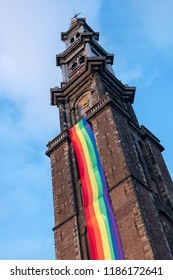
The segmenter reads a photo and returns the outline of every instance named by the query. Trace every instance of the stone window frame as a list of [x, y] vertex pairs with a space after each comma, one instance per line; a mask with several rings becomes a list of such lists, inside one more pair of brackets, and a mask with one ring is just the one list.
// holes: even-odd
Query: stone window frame
[[81, 33], [79, 32], [77, 32], [71, 36], [69, 40], [69, 43], [72, 44], [79, 38]]
[[84, 64], [85, 60], [85, 58], [84, 51], [81, 52], [70, 61], [72, 62], [69, 62], [69, 74], [72, 75], [70, 74], [74, 73], [74, 71], [78, 69]]

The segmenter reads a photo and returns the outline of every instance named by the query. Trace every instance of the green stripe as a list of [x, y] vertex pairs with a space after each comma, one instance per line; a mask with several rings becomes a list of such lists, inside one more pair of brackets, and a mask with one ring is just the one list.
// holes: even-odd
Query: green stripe
[[107, 212], [104, 199], [102, 196], [99, 200], [98, 199], [101, 214], [103, 217], [104, 222], [105, 224], [107, 236], [109, 244], [109, 249], [111, 254], [111, 258], [114, 259], [115, 259], [114, 251], [113, 249], [112, 238], [110, 230], [110, 225], [109, 220], [107, 214]]

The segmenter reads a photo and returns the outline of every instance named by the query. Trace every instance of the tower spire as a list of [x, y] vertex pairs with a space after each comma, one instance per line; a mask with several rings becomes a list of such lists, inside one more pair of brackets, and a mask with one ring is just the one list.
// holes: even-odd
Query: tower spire
[[76, 23], [77, 19], [77, 17], [82, 13], [80, 12], [78, 13], [74, 12], [74, 15], [71, 19], [71, 26], [72, 26]]
[[80, 12], [76, 14], [76, 12], [74, 12], [74, 14], [73, 18], [70, 19], [72, 20], [78, 17], [79, 14], [80, 16], [81, 12]]
[[[112, 219], [116, 218], [123, 253], [126, 260], [173, 259], [173, 184], [161, 153], [163, 148], [158, 139], [147, 129], [139, 124], [132, 106], [135, 94], [135, 87], [122, 84], [111, 70], [114, 56], [102, 48], [98, 43], [99, 33], [93, 31], [84, 18], [79, 18], [75, 12], [70, 28], [65, 32], [61, 32], [61, 38], [66, 47], [65, 51], [57, 55], [56, 60], [62, 71], [62, 82], [61, 87], [51, 89], [51, 105], [57, 106], [59, 110], [61, 133], [48, 143], [46, 154], [50, 157], [51, 163], [55, 221], [54, 230], [56, 258], [61, 260], [78, 259], [91, 259], [96, 247], [91, 248], [99, 239], [106, 249], [109, 240], [115, 241]], [[104, 221], [109, 221], [110, 229], [108, 235], [113, 238], [104, 239], [106, 235], [102, 234], [100, 229], [108, 229]], [[72, 142], [76, 147], [76, 157], [73, 149]], [[100, 250], [101, 246], [97, 246], [98, 252], [102, 258]], [[70, 135], [75, 137], [74, 141], [70, 140]], [[85, 126], [83, 121], [85, 117], [87, 122]], [[110, 246], [110, 252], [116, 247]], [[106, 220], [104, 213], [107, 213], [108, 220]], [[85, 205], [89, 206], [85, 212]], [[74, 134], [69, 133], [73, 130]]]

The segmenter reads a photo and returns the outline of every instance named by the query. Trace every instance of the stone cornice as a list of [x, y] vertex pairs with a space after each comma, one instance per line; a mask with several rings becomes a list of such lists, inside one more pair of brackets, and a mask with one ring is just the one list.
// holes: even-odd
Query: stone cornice
[[110, 95], [109, 94], [108, 92], [102, 99], [89, 109], [86, 113], [86, 118], [89, 120], [91, 118], [103, 108], [109, 103], [111, 103], [125, 118], [129, 120], [130, 119], [130, 115], [123, 109], [121, 105], [120, 105], [112, 99]]
[[[114, 106], [115, 106], [118, 111], [127, 119], [130, 119], [130, 117], [128, 113], [118, 104], [110, 97], [109, 93], [107, 93], [103, 98], [98, 101], [100, 102], [98, 102], [88, 110], [86, 116], [85, 116], [88, 120], [90, 119], [101, 110], [108, 104], [110, 103]], [[67, 129], [57, 136], [47, 144], [48, 150], [46, 151], [46, 155], [50, 156], [51, 152], [59, 145], [65, 140], [67, 140], [69, 136], [68, 131]]]
[[63, 52], [57, 55], [56, 56], [56, 65], [59, 66], [62, 64], [68, 63], [67, 62], [67, 57], [69, 58], [70, 53], [74, 53], [75, 51], [75, 50], [79, 49], [80, 52], [80, 46], [84, 45], [83, 46], [84, 49], [84, 47], [86, 42], [89, 42], [94, 49], [98, 52], [100, 56], [106, 56], [106, 58], [111, 62], [109, 63], [113, 64], [113, 60], [114, 56], [115, 55], [107, 53], [97, 42], [93, 37], [93, 34], [90, 32], [85, 32], [80, 34], [82, 35], [76, 40]]
[[79, 84], [84, 83], [88, 76], [93, 73], [93, 68], [98, 67], [100, 70], [104, 68], [105, 57], [100, 57], [98, 58], [86, 58], [86, 62], [85, 67], [82, 73], [81, 73], [65, 85], [63, 87], [59, 88], [55, 87], [50, 89], [51, 101], [51, 105], [58, 105], [58, 100], [59, 96], [61, 99], [62, 97], [66, 98]]
[[129, 102], [133, 103], [135, 92], [136, 87], [130, 87], [127, 85], [123, 85], [110, 71], [106, 69], [105, 64], [105, 57], [101, 57], [95, 58], [86, 58], [86, 62], [82, 72], [77, 76], [73, 79], [64, 85], [60, 88], [56, 87], [50, 89], [51, 101], [51, 105], [58, 105], [59, 100], [60, 100], [64, 99], [72, 93], [74, 89], [83, 84], [88, 77], [94, 73], [94, 71], [100, 71], [102, 75], [106, 82], [109, 81], [110, 84], [111, 82], [112, 87], [117, 87], [119, 88], [117, 89], [122, 91], [122, 98], [129, 101]]
[[69, 135], [68, 136], [68, 131], [67, 129], [65, 130], [60, 134], [53, 139], [54, 140], [49, 141], [47, 145], [46, 145], [48, 148], [48, 150], [44, 153], [48, 156], [50, 156], [51, 152], [66, 139], [67, 139]]
[[151, 140], [153, 143], [154, 141], [154, 144], [158, 147], [161, 152], [164, 151], [164, 147], [160, 144], [160, 140], [152, 133], [143, 125], [141, 127], [141, 132], [143, 136], [144, 139], [148, 139], [147, 138]]
[[75, 46], [79, 44], [81, 42], [81, 38], [79, 38], [71, 44], [65, 51], [57, 55], [56, 56], [56, 66], [60, 66], [60, 63], [61, 59], [64, 59], [66, 55], [70, 52], [72, 51], [70, 50], [73, 50]]
[[150, 139], [159, 149], [161, 152], [164, 151], [164, 147], [160, 144], [160, 140], [153, 134], [144, 126], [143, 125], [139, 126], [136, 125], [133, 121], [129, 120], [128, 122], [130, 126], [139, 136], [140, 137], [144, 140], [146, 139]]
[[54, 231], [67, 222], [71, 219], [75, 217], [76, 215], [77, 217], [77, 213], [76, 212], [74, 213], [68, 217], [66, 218], [62, 221], [53, 227], [52, 230]]

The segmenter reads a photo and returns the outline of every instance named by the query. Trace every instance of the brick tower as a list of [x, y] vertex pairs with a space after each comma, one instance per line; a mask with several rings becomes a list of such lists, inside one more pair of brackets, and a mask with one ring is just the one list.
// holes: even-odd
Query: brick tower
[[90, 259], [90, 252], [83, 208], [80, 177], [77, 163], [69, 136], [69, 129], [85, 117], [92, 127], [100, 157], [108, 185], [108, 189], [118, 226], [125, 259], [173, 259], [173, 184], [161, 153], [163, 149], [158, 139], [144, 126], [140, 126], [133, 110], [132, 104], [134, 100], [135, 88], [121, 83], [112, 71], [113, 55], [106, 52], [98, 43], [99, 33], [93, 31], [83, 18], [73, 18], [69, 30], [61, 33], [61, 38], [65, 45], [65, 51], [56, 57], [57, 64], [62, 70], [62, 79], [61, 88], [57, 87], [51, 89], [51, 105], [59, 107], [61, 133], [47, 144], [48, 149], [46, 153], [50, 158], [51, 162], [55, 223], [54, 230], [56, 259]]

